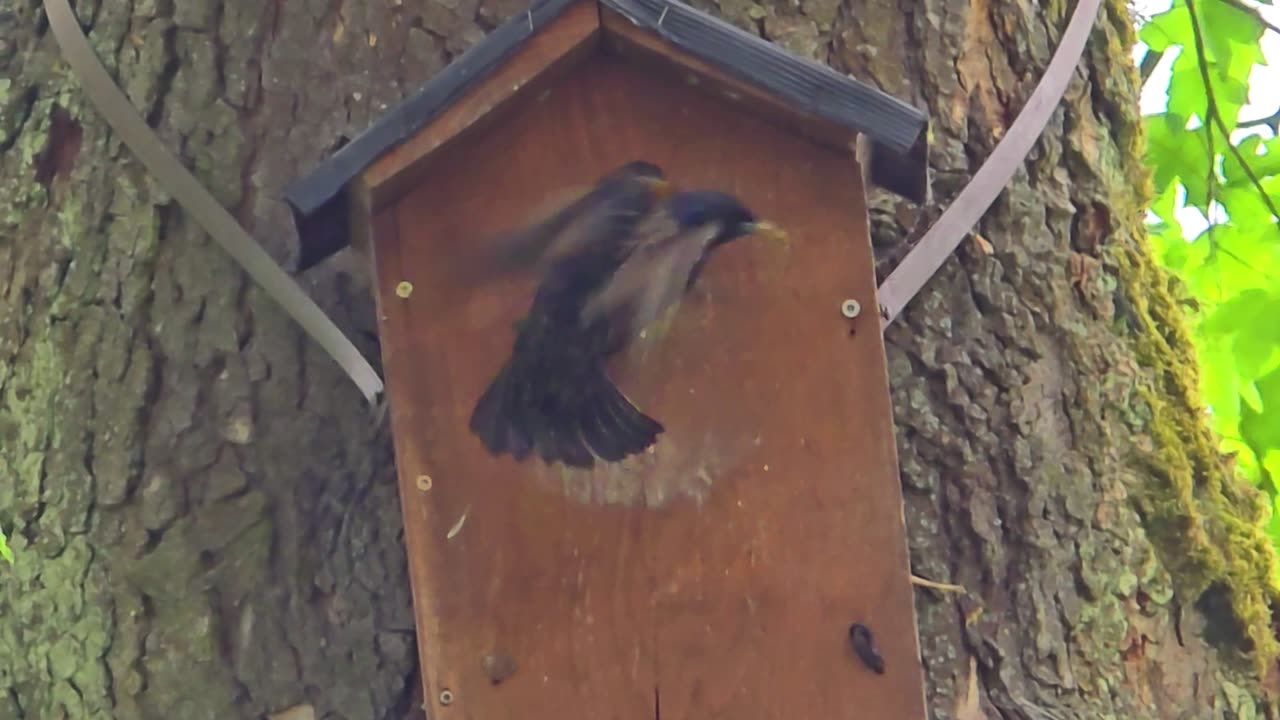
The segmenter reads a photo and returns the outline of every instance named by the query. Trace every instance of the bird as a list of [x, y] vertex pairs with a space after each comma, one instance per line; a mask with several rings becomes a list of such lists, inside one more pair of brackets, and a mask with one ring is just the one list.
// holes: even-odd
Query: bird
[[598, 223], [605, 222], [607, 214], [622, 208], [641, 207], [650, 196], [660, 199], [670, 194], [672, 187], [661, 167], [649, 161], [632, 160], [605, 174], [591, 188], [557, 193], [556, 204], [549, 203], [539, 219], [515, 230], [496, 234], [465, 249], [469, 254], [460, 264], [455, 277], [474, 287], [500, 276], [526, 271], [542, 273], [558, 258], [575, 251], [595, 233]]
[[647, 450], [665, 430], [663, 424], [639, 410], [614, 383], [606, 371], [606, 360], [621, 350], [690, 290], [712, 253], [734, 239], [750, 235], [786, 237], [779, 227], [761, 219], [736, 196], [719, 190], [683, 190], [660, 197], [651, 183], [647, 193], [599, 193], [575, 212], [577, 227], [545, 235], [539, 256], [543, 271], [527, 314], [518, 322], [510, 356], [477, 401], [468, 426], [492, 456], [510, 455], [519, 462], [536, 453], [548, 466], [557, 462], [572, 468], [593, 468], [597, 458], [610, 464]]

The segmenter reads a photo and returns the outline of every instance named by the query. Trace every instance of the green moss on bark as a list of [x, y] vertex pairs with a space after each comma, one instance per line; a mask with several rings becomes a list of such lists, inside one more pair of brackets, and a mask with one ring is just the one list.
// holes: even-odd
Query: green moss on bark
[[[1264, 529], [1268, 513], [1263, 495], [1236, 475], [1231, 464], [1222, 454], [1199, 397], [1199, 379], [1192, 338], [1180, 305], [1176, 280], [1154, 262], [1143, 221], [1152, 195], [1151, 174], [1144, 161], [1146, 140], [1137, 107], [1111, 107], [1108, 117], [1115, 132], [1114, 139], [1126, 161], [1120, 164], [1126, 185], [1137, 190], [1117, 195], [1109, 213], [1119, 235], [1132, 238], [1132, 242], [1107, 244], [1103, 249], [1102, 263], [1116, 272], [1126, 307], [1119, 316], [1132, 327], [1128, 339], [1147, 381], [1135, 384], [1129, 413], [1139, 413], [1131, 422], [1141, 432], [1127, 445], [1134, 473], [1129, 479], [1130, 491], [1151, 540], [1156, 544], [1184, 603], [1198, 601], [1206, 591], [1219, 586], [1226, 589], [1230, 611], [1257, 674], [1262, 675], [1280, 655], [1280, 646], [1271, 627], [1272, 612], [1280, 598], [1276, 552]], [[1112, 96], [1117, 86], [1139, 87], [1136, 71], [1128, 57], [1136, 38], [1130, 12], [1124, 0], [1108, 0], [1102, 12], [1116, 30], [1105, 43], [1095, 44], [1090, 52], [1107, 58], [1094, 66], [1110, 70], [1097, 75], [1103, 91]]]
[[1134, 442], [1133, 458], [1143, 480], [1133, 493], [1153, 541], [1157, 543], [1183, 597], [1193, 602], [1217, 582], [1228, 590], [1231, 610], [1248, 640], [1256, 670], [1261, 676], [1280, 655], [1280, 649], [1271, 627], [1272, 612], [1280, 600], [1276, 553], [1264, 526], [1269, 515], [1263, 494], [1243, 481], [1220, 451], [1198, 395], [1198, 370], [1189, 350], [1192, 341], [1169, 274], [1156, 266], [1144, 241], [1140, 250], [1124, 249], [1110, 253], [1125, 283], [1134, 316], [1141, 326], [1131, 339], [1137, 355], [1148, 370], [1152, 383], [1139, 385], [1136, 396], [1149, 410], [1148, 437]]

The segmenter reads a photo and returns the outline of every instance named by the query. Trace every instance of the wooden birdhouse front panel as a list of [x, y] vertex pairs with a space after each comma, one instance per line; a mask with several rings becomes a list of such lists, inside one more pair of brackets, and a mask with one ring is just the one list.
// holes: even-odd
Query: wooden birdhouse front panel
[[[921, 720], [925, 717], [884, 356], [875, 313], [874, 280], [860, 172], [852, 157], [790, 134], [676, 77], [602, 54], [521, 101], [503, 118], [436, 152], [421, 168], [420, 183], [375, 217], [374, 244], [382, 338], [430, 716], [481, 720], [559, 718], [794, 720], [849, 718]], [[678, 186], [726, 189], [790, 233], [789, 245], [749, 236], [714, 254], [696, 288], [668, 323], [651, 331], [611, 367], [612, 377], [639, 408], [666, 426], [651, 454], [584, 472], [490, 457], [467, 427], [475, 402], [511, 351], [513, 324], [529, 306], [532, 281], [507, 279], [473, 288], [458, 281], [458, 267], [485, 236], [528, 221], [561, 188], [587, 184], [633, 158], [657, 162]], [[848, 629], [856, 621], [870, 627], [886, 665], [882, 676], [869, 669], [851, 650]], [[851, 322], [840, 311], [846, 298], [860, 302], [863, 314]]]

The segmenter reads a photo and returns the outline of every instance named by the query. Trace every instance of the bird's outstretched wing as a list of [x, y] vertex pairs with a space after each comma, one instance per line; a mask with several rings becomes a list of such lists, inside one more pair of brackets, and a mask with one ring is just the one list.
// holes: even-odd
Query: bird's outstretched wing
[[527, 316], [518, 325], [512, 353], [474, 409], [469, 426], [493, 456], [510, 452], [518, 461], [535, 452], [547, 463], [558, 461], [573, 467], [592, 467], [596, 458], [614, 462], [648, 449], [665, 429], [660, 422], [644, 414], [621, 393], [607, 373], [607, 360], [676, 306], [712, 248], [765, 226], [736, 197], [720, 191], [679, 192], [659, 202], [663, 193], [650, 174], [645, 182], [615, 184], [606, 192], [588, 194], [569, 221], [550, 219], [528, 237], [542, 238], [548, 227], [559, 228], [543, 239], [527, 240], [543, 273]]
[[493, 275], [503, 275], [532, 269], [543, 273], [560, 259], [577, 253], [596, 237], [611, 234], [611, 226], [631, 220], [626, 208], [634, 207], [636, 203], [627, 201], [628, 196], [637, 198], [658, 191], [664, 195], [669, 185], [657, 167], [639, 160], [627, 164], [602, 177], [593, 187], [568, 189], [554, 194], [535, 214], [535, 220], [521, 227], [494, 235], [477, 244], [461, 274], [474, 285]]
[[493, 255], [495, 269], [501, 272], [511, 272], [543, 264], [550, 257], [548, 253], [554, 247], [558, 249], [553, 255], [561, 255], [569, 248], [579, 245], [583, 238], [582, 227], [600, 214], [601, 204], [595, 202], [594, 187], [575, 187], [556, 194], [535, 212], [534, 221], [522, 227], [497, 234], [487, 241]]
[[666, 210], [659, 210], [642, 221], [630, 239], [630, 253], [607, 281], [585, 302], [581, 315], [582, 325], [587, 326], [602, 320], [608, 323], [618, 342], [623, 342], [654, 322], [666, 309], [679, 300], [687, 288], [691, 273], [721, 229], [720, 224], [714, 222], [681, 230], [675, 219]]

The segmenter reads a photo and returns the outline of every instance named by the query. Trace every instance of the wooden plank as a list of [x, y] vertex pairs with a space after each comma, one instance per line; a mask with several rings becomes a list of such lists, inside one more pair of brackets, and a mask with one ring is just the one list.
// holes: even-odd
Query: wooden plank
[[[883, 346], [874, 313], [865, 311], [854, 335], [839, 308], [846, 297], [875, 308], [874, 277], [859, 170], [849, 157], [783, 131], [737, 107], [603, 56], [521, 105], [514, 119], [440, 151], [423, 166], [426, 182], [381, 217], [376, 236], [377, 293], [427, 697], [432, 718], [545, 720], [553, 717], [690, 719], [925, 718]], [[668, 427], [654, 453], [620, 468], [581, 472], [489, 458], [466, 427], [472, 405], [510, 350], [512, 323], [528, 304], [528, 280], [470, 289], [451, 281], [454, 260], [471, 242], [525, 219], [549, 191], [584, 182], [636, 156], [656, 161], [680, 184], [720, 187], [737, 193], [792, 233], [789, 249], [749, 239], [721, 250], [671, 326], [614, 365], [614, 376], [629, 396]], [[854, 620], [872, 627], [888, 669], [880, 676], [858, 663], [845, 635]], [[510, 671], [492, 681], [493, 655]], [[414, 287], [408, 299], [395, 294], [404, 280]]]
[[683, 82], [728, 101], [742, 106], [741, 112], [750, 112], [837, 151], [851, 151], [857, 133], [851, 129], [817, 116], [811, 115], [781, 101], [775, 96], [735, 77], [693, 55], [663, 41], [661, 37], [651, 31], [637, 26], [624, 16], [608, 8], [601, 7], [600, 14], [604, 45], [609, 51], [639, 65], [653, 68], [672, 76], [674, 82]]
[[[807, 137], [838, 152], [850, 151], [857, 141], [857, 133], [842, 125], [805, 112], [769, 93], [744, 81], [665, 41], [652, 31], [638, 27], [617, 11], [601, 7], [602, 44], [608, 51], [639, 63], [650, 66], [733, 102], [741, 104], [745, 111], [755, 113], [784, 128]], [[870, 181], [878, 186], [919, 203], [926, 203], [930, 195], [928, 171], [928, 134], [926, 130], [909, 152], [900, 154], [869, 143], [865, 155], [871, 162], [866, 164]]]
[[511, 102], [520, 97], [538, 92], [580, 61], [598, 50], [599, 26], [599, 9], [595, 0], [582, 0], [524, 43], [481, 84], [473, 88], [452, 104], [424, 129], [370, 165], [354, 183], [358, 192], [368, 197], [364, 202], [377, 212], [420, 181], [419, 166], [435, 151], [471, 132], [478, 131], [503, 119]]

